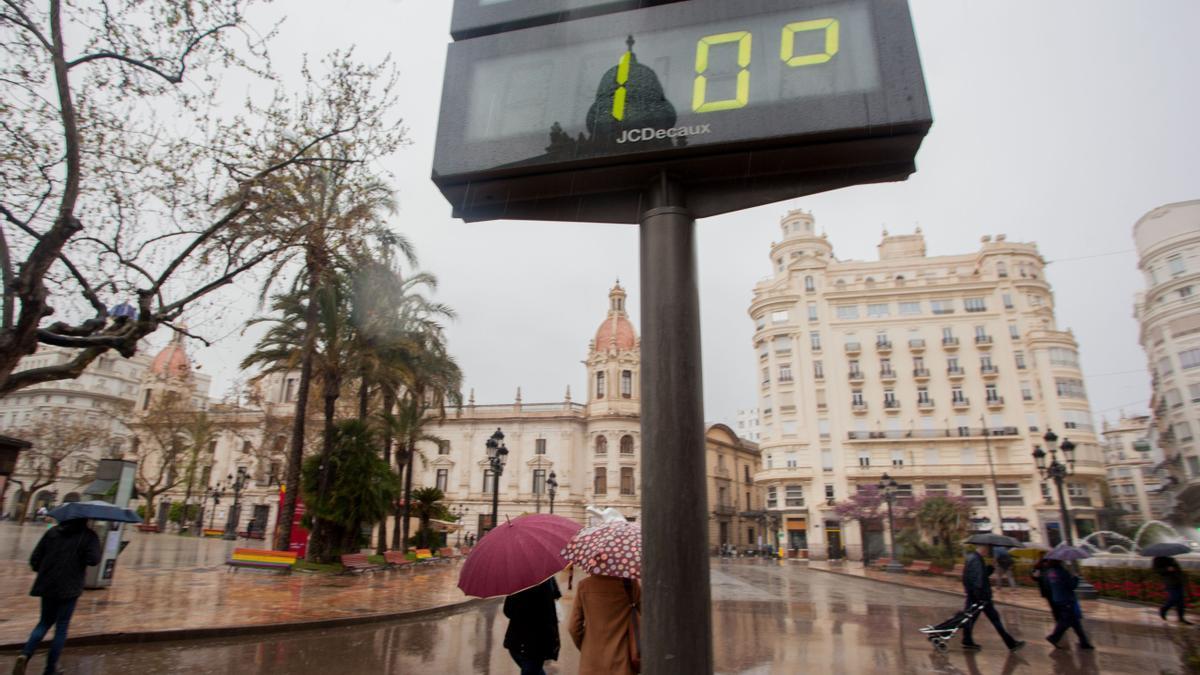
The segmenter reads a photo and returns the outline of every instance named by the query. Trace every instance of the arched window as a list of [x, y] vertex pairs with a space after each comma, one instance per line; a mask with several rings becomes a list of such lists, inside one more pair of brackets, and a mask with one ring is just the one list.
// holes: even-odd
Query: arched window
[[810, 275], [805, 277], [804, 283], [805, 285], [805, 289], [807, 292], [811, 292], [815, 291], [815, 279]]
[[598, 455], [602, 455], [607, 454], [607, 440], [606, 436], [600, 435], [596, 437], [595, 444], [595, 453]]
[[625, 435], [621, 438], [620, 445], [620, 454], [633, 454], [634, 450], [634, 441], [632, 435]]
[[607, 470], [603, 467], [596, 467], [595, 471], [593, 491], [594, 495], [607, 495]]

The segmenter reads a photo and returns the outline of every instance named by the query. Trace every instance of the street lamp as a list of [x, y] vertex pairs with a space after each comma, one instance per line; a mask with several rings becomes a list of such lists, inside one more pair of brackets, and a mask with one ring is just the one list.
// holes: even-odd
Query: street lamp
[[554, 501], [557, 493], [558, 483], [556, 479], [556, 474], [552, 469], [546, 482], [549, 500], [549, 511], [552, 515], [554, 512]]
[[507, 459], [508, 451], [503, 442], [504, 436], [501, 430], [498, 428], [486, 442], [487, 456], [493, 476], [493, 496], [491, 520], [489, 531], [497, 525], [498, 512], [499, 480]]
[[[1050, 464], [1046, 463], [1047, 451], [1038, 445], [1032, 454], [1043, 480], [1052, 479], [1056, 485], [1059, 503], [1061, 529], [1064, 543], [1073, 546], [1072, 526], [1064, 489], [1064, 483], [1067, 476], [1074, 474], [1074, 453], [1076, 445], [1066, 437], [1058, 444], [1058, 436], [1048, 429], [1042, 439], [1049, 450]], [[1098, 598], [1097, 590], [1081, 575], [1076, 592], [1078, 597], [1086, 599]], [[1058, 449], [1062, 451], [1065, 463], [1059, 462], [1057, 456]]]
[[216, 487], [210, 487], [208, 493], [208, 498], [212, 499], [213, 505], [210, 517], [210, 525], [209, 529], [214, 529], [215, 523], [215, 514], [221, 498], [224, 494], [219, 482]]
[[884, 473], [878, 486], [887, 504], [890, 545], [890, 560], [885, 570], [891, 572], [903, 572], [904, 566], [897, 561], [893, 507], [898, 483], [886, 473]]
[[234, 502], [228, 515], [223, 539], [228, 540], [236, 540], [237, 536], [237, 526], [240, 515], [239, 510], [239, 505], [240, 495], [248, 482], [249, 476], [245, 467], [238, 467], [236, 478], [232, 475], [227, 475], [227, 480], [230, 484], [233, 491], [234, 498]]

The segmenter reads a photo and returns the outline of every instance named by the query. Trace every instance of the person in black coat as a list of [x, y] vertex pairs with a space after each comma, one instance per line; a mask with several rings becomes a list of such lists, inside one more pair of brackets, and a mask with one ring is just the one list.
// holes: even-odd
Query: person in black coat
[[1094, 648], [1084, 630], [1081, 622], [1082, 614], [1075, 593], [1079, 580], [1057, 560], [1048, 560], [1042, 574], [1051, 592], [1051, 599], [1055, 609], [1056, 627], [1046, 639], [1057, 648], [1062, 637], [1068, 629], [1073, 629], [1079, 639], [1080, 649], [1090, 650]]
[[519, 667], [521, 675], [546, 675], [543, 666], [545, 660], [557, 660], [560, 647], [558, 620], [555, 601], [562, 596], [555, 581], [553, 577], [538, 585], [506, 597], [502, 610], [509, 621], [503, 644]]
[[1163, 578], [1168, 598], [1166, 603], [1160, 608], [1161, 619], [1166, 620], [1168, 611], [1172, 608], [1176, 608], [1180, 623], [1189, 625], [1192, 623], [1185, 619], [1187, 577], [1176, 560], [1172, 557], [1160, 556], [1154, 558], [1152, 566]]
[[[981, 613], [987, 617], [1003, 640], [1008, 649], [1014, 651], [1022, 647], [1025, 643], [1016, 639], [1007, 632], [998, 613], [993, 604], [990, 578], [995, 568], [985, 563], [984, 556], [991, 548], [986, 545], [977, 545], [975, 550], [967, 555], [962, 579], [967, 598], [965, 608], [969, 610], [975, 604], [984, 604]], [[976, 613], [964, 627], [963, 648], [969, 650], [978, 650], [982, 648], [973, 639], [973, 627], [980, 613]]]
[[41, 612], [39, 622], [30, 635], [13, 669], [14, 675], [23, 675], [28, 660], [51, 627], [56, 628], [44, 671], [48, 675], [58, 674], [57, 664], [67, 637], [68, 628], [78, 597], [82, 595], [84, 578], [87, 567], [98, 564], [101, 558], [100, 538], [87, 526], [87, 520], [75, 519], [66, 521], [48, 530], [36, 546], [30, 558], [30, 565], [37, 574], [29, 595], [41, 598]]

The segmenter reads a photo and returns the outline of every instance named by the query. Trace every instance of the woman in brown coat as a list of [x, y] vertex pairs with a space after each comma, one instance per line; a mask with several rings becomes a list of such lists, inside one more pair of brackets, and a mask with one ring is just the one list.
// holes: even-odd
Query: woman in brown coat
[[568, 628], [573, 642], [580, 650], [579, 675], [632, 675], [636, 673], [631, 662], [629, 635], [634, 605], [640, 606], [640, 585], [635, 581], [628, 581], [617, 577], [603, 576], [589, 576], [578, 584]]

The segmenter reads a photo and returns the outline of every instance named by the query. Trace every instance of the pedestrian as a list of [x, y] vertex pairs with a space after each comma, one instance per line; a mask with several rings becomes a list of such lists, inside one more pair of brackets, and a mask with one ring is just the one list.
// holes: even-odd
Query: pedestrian
[[1080, 580], [1057, 560], [1047, 560], [1043, 574], [1050, 589], [1056, 623], [1054, 630], [1046, 639], [1057, 648], [1062, 637], [1068, 629], [1073, 629], [1079, 639], [1080, 648], [1086, 650], [1094, 649], [1081, 624], [1082, 614], [1075, 592]]
[[1035, 565], [1031, 571], [1030, 575], [1037, 585], [1041, 596], [1045, 599], [1056, 622], [1058, 621], [1058, 610], [1052, 598], [1052, 591], [1046, 573], [1051, 561], [1047, 559], [1043, 556]]
[[1024, 646], [1025, 642], [1017, 640], [1007, 632], [998, 613], [993, 604], [990, 577], [994, 571], [993, 567], [985, 562], [984, 557], [989, 551], [989, 545], [976, 545], [975, 550], [967, 554], [962, 580], [966, 594], [966, 609], [978, 604], [983, 604], [981, 612], [975, 613], [964, 627], [963, 648], [969, 650], [978, 650], [982, 647], [973, 640], [973, 627], [980, 613], [986, 615], [1009, 650], [1014, 651]]
[[1013, 568], [1015, 564], [1014, 559], [1006, 547], [997, 547], [995, 555], [998, 583], [999, 584], [1007, 580], [1009, 587], [1016, 588], [1017, 586], [1013, 572]]
[[48, 509], [43, 505], [36, 510], [36, 516], [39, 521], [45, 522], [48, 513]]
[[503, 604], [503, 611], [509, 622], [503, 644], [519, 667], [521, 675], [545, 675], [543, 665], [546, 660], [557, 660], [560, 648], [556, 600], [561, 597], [561, 593], [553, 577], [538, 585], [508, 596]]
[[1159, 610], [1161, 619], [1166, 620], [1168, 611], [1173, 607], [1177, 610], [1180, 623], [1187, 625], [1193, 623], [1185, 619], [1187, 581], [1187, 577], [1177, 561], [1173, 557], [1159, 556], [1154, 558], [1152, 566], [1163, 578], [1166, 592], [1168, 597], [1166, 602]]
[[638, 623], [640, 611], [640, 585], [635, 581], [616, 577], [596, 575], [587, 577], [578, 584], [568, 630], [576, 647], [580, 649], [579, 675], [632, 675], [640, 671], [640, 646], [638, 642]]
[[101, 558], [100, 538], [87, 526], [87, 519], [73, 519], [64, 522], [47, 531], [36, 546], [30, 558], [30, 565], [37, 574], [29, 595], [41, 598], [41, 610], [39, 622], [30, 635], [13, 668], [13, 675], [23, 675], [28, 661], [52, 625], [55, 630], [44, 671], [45, 675], [56, 675], [59, 671], [57, 665], [67, 637], [68, 627], [78, 598], [82, 593], [86, 567], [98, 564]]

